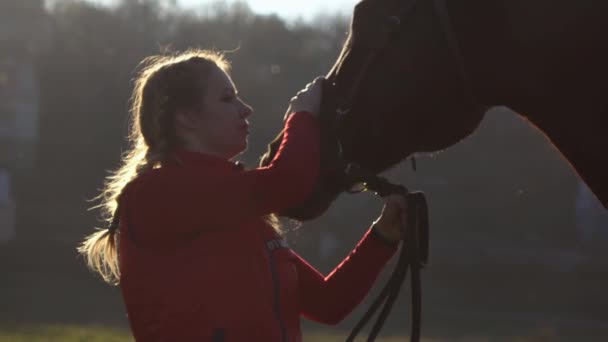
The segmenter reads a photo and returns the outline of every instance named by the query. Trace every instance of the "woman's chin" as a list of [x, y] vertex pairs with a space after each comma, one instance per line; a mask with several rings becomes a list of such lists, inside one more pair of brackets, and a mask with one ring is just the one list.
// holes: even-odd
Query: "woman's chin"
[[246, 142], [235, 148], [231, 154], [232, 156], [230, 159], [234, 158], [242, 154], [247, 151], [248, 146], [247, 142]]
[[241, 146], [239, 149], [239, 150], [238, 154], [242, 154], [243, 153], [247, 150], [248, 146], [248, 142], [246, 140]]

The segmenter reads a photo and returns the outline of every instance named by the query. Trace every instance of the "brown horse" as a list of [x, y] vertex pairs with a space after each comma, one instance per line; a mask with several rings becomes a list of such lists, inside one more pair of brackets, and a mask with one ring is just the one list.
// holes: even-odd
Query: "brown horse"
[[[608, 1], [590, 0], [363, 0], [356, 5], [348, 38], [336, 63], [327, 76], [322, 107], [323, 133], [321, 174], [315, 191], [305, 203], [280, 214], [301, 220], [311, 219], [325, 212], [338, 195], [349, 188], [356, 180], [344, 178], [344, 163], [352, 162], [373, 173], [380, 173], [414, 153], [441, 150], [459, 142], [475, 130], [490, 107], [501, 105], [509, 107], [527, 119], [529, 124], [539, 129], [562, 154], [603, 204], [608, 209], [608, 48]], [[280, 143], [280, 136], [271, 143], [261, 163], [266, 166]], [[339, 151], [343, 164], [336, 157]]]

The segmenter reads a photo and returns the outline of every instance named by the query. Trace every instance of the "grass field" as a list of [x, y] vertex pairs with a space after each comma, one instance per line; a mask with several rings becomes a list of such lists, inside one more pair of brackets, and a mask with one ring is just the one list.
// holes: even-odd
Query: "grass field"
[[[95, 326], [14, 326], [6, 327], [0, 327], [0, 342], [134, 342], [128, 330]], [[342, 334], [333, 334], [319, 333], [317, 334], [308, 334], [304, 336], [304, 342], [333, 342], [344, 341], [347, 336]], [[469, 337], [471, 338], [447, 339], [422, 338], [422, 342], [496, 342], [497, 338]], [[533, 337], [527, 337], [515, 338], [499, 341], [524, 342], [542, 342], [555, 341], [550, 336], [535, 336]], [[383, 337], [375, 340], [379, 342], [402, 342], [409, 341], [409, 337], [405, 336], [395, 336], [391, 337]], [[362, 334], [357, 341], [364, 341], [367, 336]]]

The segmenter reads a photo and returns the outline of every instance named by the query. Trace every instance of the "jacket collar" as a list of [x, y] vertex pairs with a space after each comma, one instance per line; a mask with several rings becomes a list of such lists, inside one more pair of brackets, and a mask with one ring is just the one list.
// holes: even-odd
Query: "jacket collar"
[[235, 170], [239, 171], [244, 169], [244, 165], [238, 161], [234, 162], [227, 159], [221, 157], [194, 151], [187, 150], [183, 148], [178, 148], [174, 150], [173, 154], [178, 164], [189, 165], [203, 165], [215, 168], [227, 170]]

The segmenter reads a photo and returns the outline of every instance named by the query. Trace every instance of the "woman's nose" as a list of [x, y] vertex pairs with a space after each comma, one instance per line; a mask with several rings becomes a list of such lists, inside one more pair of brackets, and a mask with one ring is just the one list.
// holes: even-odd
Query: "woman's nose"
[[247, 104], [241, 101], [242, 105], [242, 108], [240, 112], [242, 118], [246, 118], [253, 114], [253, 108]]

